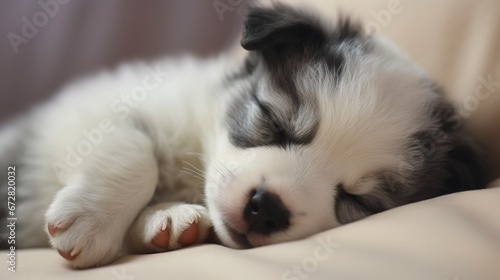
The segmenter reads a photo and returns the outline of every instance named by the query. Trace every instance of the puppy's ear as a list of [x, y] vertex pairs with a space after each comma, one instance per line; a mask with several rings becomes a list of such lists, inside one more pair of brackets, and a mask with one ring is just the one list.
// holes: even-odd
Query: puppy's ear
[[247, 50], [254, 51], [258, 50], [263, 51], [281, 51], [287, 49], [302, 50], [307, 47], [313, 47], [323, 44], [327, 38], [327, 36], [320, 23], [312, 16], [281, 4], [278, 4], [271, 8], [254, 8], [250, 9], [244, 23], [244, 33], [240, 44]]
[[[426, 178], [427, 185], [435, 185], [436, 180], [434, 176], [443, 176], [440, 174], [445, 174], [444, 181], [440, 187], [438, 195], [456, 192], [483, 188], [486, 186], [487, 174], [487, 154], [483, 147], [472, 138], [465, 130], [463, 120], [456, 111], [455, 107], [442, 99], [435, 106], [432, 113], [432, 117], [436, 119], [439, 126], [439, 133], [435, 132], [430, 133], [427, 137], [430, 143], [435, 143], [433, 153], [429, 155], [429, 165], [423, 169]], [[443, 90], [434, 85], [438, 94], [444, 96]], [[435, 137], [441, 135], [438, 139]]]
[[465, 132], [458, 132], [452, 141], [452, 149], [447, 154], [448, 164], [446, 170], [449, 176], [445, 183], [447, 188], [451, 192], [479, 189], [486, 187], [486, 167], [485, 160], [486, 154], [482, 148], [472, 139], [468, 135], [462, 134]]

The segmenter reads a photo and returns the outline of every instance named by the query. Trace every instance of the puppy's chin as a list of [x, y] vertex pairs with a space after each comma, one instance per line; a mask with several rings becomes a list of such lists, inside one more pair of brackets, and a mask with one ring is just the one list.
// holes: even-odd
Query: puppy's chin
[[246, 235], [240, 233], [228, 226], [224, 224], [218, 226], [216, 225], [220, 223], [214, 223], [215, 232], [221, 244], [231, 248], [238, 249], [246, 249], [254, 247], [249, 241]]
[[273, 242], [270, 237], [267, 237], [257, 233], [248, 233], [244, 234], [240, 233], [228, 226], [224, 226], [224, 229], [215, 230], [218, 238], [222, 244], [228, 247], [236, 249], [246, 249], [268, 245], [273, 244], [279, 242]]

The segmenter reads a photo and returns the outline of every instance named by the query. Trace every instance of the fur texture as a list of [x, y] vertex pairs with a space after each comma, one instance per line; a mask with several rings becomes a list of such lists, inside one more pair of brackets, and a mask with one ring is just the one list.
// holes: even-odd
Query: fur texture
[[[0, 136], [0, 155], [3, 170], [10, 164], [17, 164], [18, 227], [17, 247], [28, 247], [52, 245], [76, 267], [88, 267], [110, 263], [123, 252], [155, 252], [175, 249], [185, 246], [178, 241], [191, 224], [198, 225], [194, 243], [206, 240], [212, 227], [222, 244], [236, 248], [246, 248], [299, 239], [401, 205], [453, 192], [484, 187], [483, 169], [478, 149], [459, 127], [453, 108], [444, 101], [440, 91], [427, 75], [390, 43], [380, 38], [364, 35], [360, 27], [345, 19], [331, 25], [312, 15], [280, 4], [270, 8], [252, 8], [246, 18], [242, 46], [250, 52], [243, 63], [222, 57], [204, 61], [188, 58], [177, 60], [160, 60], [153, 64], [135, 63], [123, 65], [113, 72], [107, 72], [70, 84], [54, 99], [17, 123], [5, 128]], [[157, 246], [151, 241], [168, 231], [167, 246]], [[2, 190], [6, 189], [6, 178], [2, 178]]]

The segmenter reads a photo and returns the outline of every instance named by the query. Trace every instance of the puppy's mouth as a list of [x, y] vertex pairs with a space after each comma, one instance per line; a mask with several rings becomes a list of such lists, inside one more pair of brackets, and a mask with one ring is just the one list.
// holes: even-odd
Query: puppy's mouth
[[253, 247], [245, 234], [240, 233], [236, 230], [226, 223], [224, 221], [224, 227], [225, 229], [228, 233], [232, 241], [241, 247], [241, 249], [248, 249]]

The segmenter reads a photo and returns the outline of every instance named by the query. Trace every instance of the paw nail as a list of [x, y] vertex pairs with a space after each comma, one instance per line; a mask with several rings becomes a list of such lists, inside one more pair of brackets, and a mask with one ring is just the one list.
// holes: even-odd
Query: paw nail
[[65, 259], [70, 261], [74, 259], [78, 256], [79, 250], [78, 253], [74, 254], [72, 253], [76, 250], [73, 249], [70, 254], [67, 253], [60, 250], [58, 250], [58, 253]]
[[80, 254], [81, 250], [82, 249], [73, 249], [70, 254], [71, 257], [75, 257]]
[[59, 222], [55, 227], [59, 229], [65, 229], [69, 227], [70, 225], [70, 223], [66, 222], [62, 221], [64, 222]]

